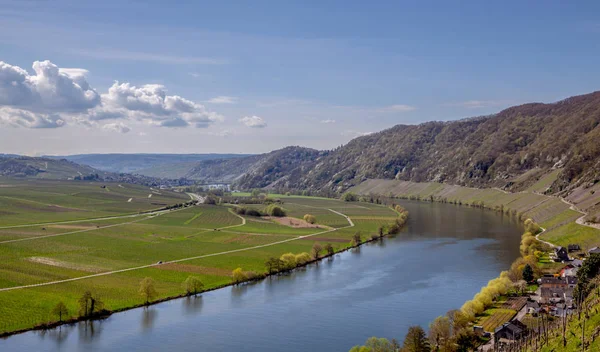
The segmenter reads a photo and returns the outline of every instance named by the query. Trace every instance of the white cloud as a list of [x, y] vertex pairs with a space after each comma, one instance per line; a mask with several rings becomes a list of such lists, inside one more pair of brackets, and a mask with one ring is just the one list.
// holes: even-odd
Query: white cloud
[[114, 123], [109, 123], [102, 126], [103, 129], [116, 132], [123, 133], [123, 134], [127, 133], [131, 131], [130, 127], [121, 122], [116, 122]]
[[331, 119], [324, 119], [326, 120], [321, 120], [320, 123], [325, 124], [332, 124], [336, 122], [335, 120]]
[[91, 112], [90, 117], [94, 120], [125, 118], [143, 120], [153, 125], [167, 127], [184, 127], [192, 125], [199, 128], [207, 127], [212, 124], [224, 120], [222, 116], [216, 113], [207, 111], [204, 106], [175, 95], [167, 95], [165, 87], [161, 85], [151, 84], [137, 87], [127, 83], [116, 82], [109, 88], [108, 93], [102, 95], [102, 105]]
[[[30, 75], [27, 71], [0, 61], [0, 122], [13, 126], [36, 128], [62, 127], [69, 121], [92, 128], [100, 126], [95, 121], [106, 120], [139, 120], [155, 126], [172, 127], [182, 127], [193, 126], [203, 128], [224, 120], [223, 116], [207, 110], [204, 106], [176, 95], [168, 95], [165, 86], [150, 84], [137, 87], [128, 83], [115, 82], [105, 94], [100, 94], [89, 85], [86, 79], [87, 70], [79, 68], [59, 68], [49, 61], [36, 61], [33, 65], [34, 75]], [[124, 124], [107, 123], [106, 128], [125, 133], [130, 129]]]
[[59, 68], [59, 72], [67, 75], [71, 77], [75, 77], [86, 76], [89, 74], [89, 71], [85, 69], [79, 68]]
[[385, 112], [407, 112], [411, 111], [416, 110], [416, 108], [412, 106], [401, 104], [395, 104], [397, 105], [393, 105], [385, 107], [380, 109], [380, 111]]
[[241, 122], [247, 126], [247, 127], [254, 128], [263, 128], [267, 126], [267, 125], [266, 121], [262, 118], [258, 116], [246, 116], [239, 120]]
[[35, 61], [32, 68], [36, 73], [32, 75], [19, 67], [10, 65], [0, 60], [0, 105], [35, 112], [49, 114], [53, 113], [76, 112], [84, 111], [95, 106], [100, 103], [100, 96], [88, 83], [83, 75], [73, 76], [60, 71], [58, 67], [49, 61]]
[[238, 99], [236, 97], [226, 96], [220, 96], [209, 99], [207, 102], [209, 103], [216, 104], [236, 104]]

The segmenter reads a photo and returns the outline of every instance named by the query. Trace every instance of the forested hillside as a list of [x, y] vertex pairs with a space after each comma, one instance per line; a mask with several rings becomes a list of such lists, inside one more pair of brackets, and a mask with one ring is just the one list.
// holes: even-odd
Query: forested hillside
[[309, 158], [298, 156], [293, 173], [282, 173], [278, 165], [290, 163], [289, 154], [286, 160], [277, 160], [278, 151], [271, 153], [273, 158], [261, 159], [261, 166], [252, 165], [238, 181], [240, 188], [273, 187], [284, 189], [306, 189], [325, 192], [342, 191], [369, 178], [409, 180], [417, 182], [432, 181], [476, 187], [499, 187], [512, 190], [524, 189], [555, 170], [554, 177], [544, 191], [548, 193], [557, 193], [571, 188], [600, 181], [600, 91], [550, 104], [533, 103], [509, 108], [494, 115], [449, 122], [429, 122], [418, 125], [399, 125], [383, 131], [354, 139], [347, 144], [331, 152], [313, 152]]

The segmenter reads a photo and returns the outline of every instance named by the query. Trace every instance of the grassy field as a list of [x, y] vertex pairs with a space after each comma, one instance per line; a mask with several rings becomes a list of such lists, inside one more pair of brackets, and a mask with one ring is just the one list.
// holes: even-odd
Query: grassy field
[[[245, 271], [265, 272], [265, 260], [289, 252], [296, 253], [309, 252], [315, 242], [331, 244], [337, 251], [347, 248], [353, 235], [360, 230], [364, 239], [377, 231], [379, 225], [392, 223], [397, 214], [389, 208], [371, 204], [345, 203], [337, 200], [301, 197], [282, 197], [289, 216], [301, 218], [307, 213], [315, 214], [319, 228], [293, 228], [268, 219], [238, 216], [229, 206], [202, 205], [153, 214], [136, 214], [167, 204], [180, 203], [190, 199], [184, 194], [126, 185], [89, 183], [48, 181], [15, 181], [3, 179], [0, 188], [0, 201], [5, 202], [0, 215], [0, 298], [0, 333], [29, 328], [58, 320], [51, 312], [58, 302], [64, 302], [69, 311], [68, 317], [76, 317], [78, 310], [77, 300], [88, 290], [101, 299], [107, 310], [119, 310], [142, 304], [145, 300], [138, 292], [141, 280], [148, 276], [154, 279], [158, 300], [183, 294], [182, 282], [190, 276], [198, 276], [208, 289], [230, 284], [232, 270], [240, 266]], [[347, 215], [356, 225], [351, 227], [347, 219], [334, 211]]]

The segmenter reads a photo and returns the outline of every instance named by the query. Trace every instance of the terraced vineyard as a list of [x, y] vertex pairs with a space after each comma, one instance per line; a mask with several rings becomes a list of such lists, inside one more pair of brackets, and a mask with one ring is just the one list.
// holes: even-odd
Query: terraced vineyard
[[308, 212], [317, 217], [317, 228], [287, 226], [270, 219], [236, 215], [230, 206], [203, 205], [153, 213], [138, 213], [169, 204], [180, 203], [190, 199], [184, 194], [129, 185], [46, 181], [1, 181], [5, 186], [0, 188], [0, 199], [6, 205], [0, 214], [0, 301], [0, 334], [54, 322], [58, 319], [52, 312], [57, 303], [63, 301], [68, 310], [68, 317], [78, 317], [78, 300], [85, 291], [90, 291], [104, 303], [105, 310], [113, 311], [144, 304], [144, 299], [138, 292], [141, 280], [150, 276], [155, 282], [156, 300], [183, 295], [182, 283], [190, 276], [197, 276], [208, 289], [230, 284], [232, 270], [238, 267], [261, 275], [266, 271], [265, 262], [270, 257], [278, 258], [285, 253], [309, 253], [314, 243], [331, 244], [336, 251], [347, 248], [354, 234], [360, 230], [364, 239], [375, 233], [380, 225], [391, 223], [397, 216], [396, 212], [383, 206], [318, 198], [282, 197], [289, 216], [300, 219]]

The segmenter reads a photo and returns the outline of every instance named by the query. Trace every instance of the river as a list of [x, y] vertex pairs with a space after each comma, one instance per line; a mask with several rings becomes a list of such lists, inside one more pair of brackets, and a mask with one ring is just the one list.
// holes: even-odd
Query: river
[[370, 335], [402, 340], [409, 326], [419, 324], [424, 327], [437, 316], [460, 306], [490, 280], [509, 267], [513, 260], [518, 257], [521, 229], [512, 218], [489, 211], [446, 204], [402, 201], [410, 213], [410, 219], [401, 234], [341, 254], [290, 274], [269, 278], [257, 283], [225, 288], [193, 297], [174, 300], [152, 306], [115, 314], [103, 320], [73, 324], [42, 332], [32, 331], [0, 340], [0, 351], [301, 351], [346, 351], [355, 344], [362, 344]]

